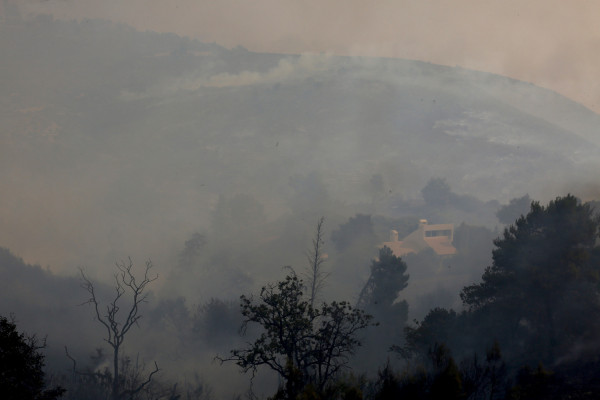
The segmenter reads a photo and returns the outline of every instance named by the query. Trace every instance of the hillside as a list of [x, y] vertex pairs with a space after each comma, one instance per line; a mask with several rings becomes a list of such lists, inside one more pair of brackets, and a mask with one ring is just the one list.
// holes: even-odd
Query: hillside
[[[431, 177], [444, 177], [457, 192], [502, 201], [528, 193], [534, 198], [554, 197], [559, 191], [579, 190], [582, 197], [598, 168], [600, 139], [594, 132], [600, 121], [598, 115], [553, 92], [501, 76], [407, 60], [353, 58], [318, 55], [289, 56], [252, 53], [242, 48], [230, 49], [168, 34], [136, 31], [129, 27], [101, 21], [63, 22], [40, 16], [32, 20], [13, 19], [0, 25], [0, 50], [4, 60], [0, 65], [0, 191], [1, 243], [32, 262], [75, 265], [85, 262], [110, 263], [124, 254], [171, 253], [187, 234], [208, 223], [220, 195], [250, 194], [264, 205], [268, 219], [295, 209], [311, 209], [315, 215], [340, 213], [340, 203], [349, 210], [372, 199], [369, 183], [373, 176], [381, 175], [383, 203], [375, 212], [391, 212], [395, 201], [420, 199], [420, 190]], [[323, 186], [309, 184], [311, 175]]]

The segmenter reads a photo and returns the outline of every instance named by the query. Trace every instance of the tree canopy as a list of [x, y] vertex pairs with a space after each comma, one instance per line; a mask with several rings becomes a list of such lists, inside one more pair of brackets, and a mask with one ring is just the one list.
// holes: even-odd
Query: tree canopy
[[528, 194], [527, 194], [519, 198], [515, 198], [511, 199], [508, 205], [504, 205], [496, 212], [496, 216], [501, 223], [506, 224], [511, 224], [521, 216], [527, 213], [532, 201]]
[[39, 342], [35, 336], [28, 336], [17, 331], [16, 323], [0, 315], [0, 394], [3, 399], [14, 400], [30, 399], [35, 400], [53, 400], [62, 396], [65, 390], [59, 387], [47, 390], [45, 389], [44, 356], [40, 351], [44, 346], [44, 342]]
[[374, 316], [375, 320], [380, 326], [376, 328], [371, 328], [365, 344], [365, 350], [362, 355], [362, 361], [372, 367], [379, 365], [387, 359], [387, 352], [396, 344], [402, 341], [402, 333], [408, 318], [408, 303], [404, 300], [398, 301], [398, 294], [407, 286], [409, 277], [406, 273], [407, 265], [401, 258], [395, 255], [389, 247], [385, 246], [379, 250], [379, 257], [373, 260], [371, 264], [371, 274], [360, 293], [358, 301], [358, 306], [365, 309], [368, 313]]
[[399, 292], [407, 286], [409, 277], [406, 273], [407, 266], [401, 258], [393, 254], [393, 252], [389, 247], [385, 246], [379, 250], [379, 257], [372, 261], [370, 277], [360, 293], [359, 303], [361, 306], [376, 305], [382, 305], [391, 306], [395, 301]]
[[[573, 195], [553, 199], [546, 207], [533, 201], [530, 211], [504, 230], [503, 235], [494, 241], [496, 247], [492, 254], [493, 264], [486, 268], [480, 283], [465, 287], [461, 294], [462, 301], [472, 311], [493, 312], [497, 321], [513, 332], [505, 332], [514, 338], [526, 336], [531, 340], [525, 341], [539, 347], [540, 357], [551, 359], [558, 344], [568, 345], [573, 337], [581, 335], [591, 328], [591, 315], [600, 315], [600, 305], [597, 300], [600, 266], [597, 261], [598, 249], [597, 244], [600, 222], [589, 205], [583, 204]], [[579, 316], [579, 321], [572, 320], [574, 309]], [[563, 327], [559, 335], [557, 327]]]
[[481, 283], [464, 288], [461, 297], [465, 304], [472, 308], [479, 308], [488, 304], [497, 303], [510, 299], [535, 296], [550, 301], [565, 290], [570, 284], [576, 281], [598, 282], [600, 277], [598, 267], [590, 262], [599, 230], [599, 220], [593, 216], [591, 208], [587, 205], [583, 205], [575, 196], [568, 195], [552, 201], [545, 207], [536, 202], [532, 202], [530, 212], [505, 229], [502, 237], [494, 241], [496, 248], [492, 251], [493, 264], [485, 270]]
[[320, 308], [313, 308], [303, 294], [304, 286], [302, 281], [292, 273], [281, 281], [262, 288], [258, 299], [241, 295], [241, 309], [245, 319], [243, 329], [250, 323], [257, 324], [262, 328], [262, 334], [245, 348], [232, 350], [229, 357], [221, 361], [234, 361], [244, 372], [251, 371], [256, 372], [259, 367], [265, 366], [277, 372], [284, 381], [284, 386], [277, 395], [287, 399], [294, 399], [299, 393], [310, 388], [322, 394], [328, 385], [348, 363], [349, 357], [361, 343], [356, 334], [370, 324], [370, 316], [344, 302], [323, 303]]

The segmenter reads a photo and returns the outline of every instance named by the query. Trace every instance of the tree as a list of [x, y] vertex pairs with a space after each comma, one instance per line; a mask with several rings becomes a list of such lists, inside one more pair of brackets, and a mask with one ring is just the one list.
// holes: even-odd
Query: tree
[[459, 323], [459, 318], [454, 310], [449, 310], [442, 308], [434, 308], [427, 314], [421, 322], [416, 321], [416, 326], [408, 326], [404, 328], [405, 338], [405, 346], [394, 346], [393, 350], [397, 352], [402, 358], [406, 359], [423, 357], [428, 353], [429, 349], [437, 343], [443, 343], [452, 347], [454, 335], [458, 335], [462, 334]]
[[23, 333], [18, 333], [15, 322], [0, 315], [0, 397], [7, 400], [21, 400], [25, 399], [38, 400], [53, 400], [61, 397], [65, 390], [61, 387], [45, 390], [44, 355], [39, 351], [45, 347], [45, 341], [40, 341], [34, 336], [28, 336]]
[[409, 275], [405, 274], [407, 266], [400, 257], [394, 255], [392, 250], [389, 247], [385, 246], [379, 250], [379, 257], [372, 261], [370, 277], [361, 291], [358, 302], [359, 306], [367, 307], [369, 305], [379, 305], [392, 306], [396, 300], [398, 293], [406, 287], [408, 283]]
[[519, 198], [515, 198], [511, 199], [508, 205], [504, 205], [496, 212], [496, 216], [501, 223], [506, 224], [511, 224], [521, 216], [527, 213], [531, 204], [531, 199], [528, 194], [527, 194]]
[[498, 342], [495, 340], [486, 352], [485, 362], [481, 363], [476, 353], [461, 361], [461, 373], [465, 395], [466, 398], [473, 399], [497, 400], [505, 398], [505, 392], [507, 388], [507, 368], [502, 356]]
[[[496, 247], [492, 253], [493, 264], [485, 270], [481, 283], [465, 287], [461, 293], [461, 298], [472, 312], [479, 312], [481, 316], [494, 314], [495, 326], [485, 327], [515, 343], [521, 342], [529, 346], [528, 351], [547, 361], [553, 361], [555, 349], [560, 345], [568, 347], [593, 327], [600, 313], [597, 285], [600, 281], [600, 273], [597, 261], [598, 248], [596, 244], [599, 232], [600, 222], [588, 205], [584, 205], [573, 195], [555, 198], [546, 207], [532, 201], [530, 212], [504, 230], [503, 236], [493, 241]], [[571, 320], [576, 314], [579, 320]], [[562, 328], [560, 332], [556, 327], [560, 324]], [[567, 324], [565, 318], [571, 318]]]
[[312, 243], [312, 249], [307, 254], [308, 267], [307, 278], [308, 284], [310, 291], [310, 304], [313, 308], [317, 294], [322, 288], [325, 280], [329, 274], [323, 271], [322, 265], [327, 258], [323, 252], [324, 242], [323, 238], [324, 234], [324, 224], [325, 218], [321, 217], [318, 221], [316, 231]]
[[407, 265], [400, 257], [395, 256], [389, 247], [385, 246], [379, 250], [379, 258], [372, 260], [370, 276], [360, 293], [357, 305], [373, 315], [375, 319], [380, 326], [376, 329], [370, 329], [364, 353], [365, 361], [372, 365], [381, 365], [382, 359], [394, 344], [398, 344], [402, 338], [402, 331], [408, 317], [408, 304], [405, 300], [401, 301], [397, 300], [399, 292], [407, 286], [409, 277], [406, 273]]
[[229, 358], [217, 358], [222, 361], [233, 361], [245, 372], [252, 371], [253, 377], [259, 367], [267, 367], [278, 373], [285, 383], [278, 393], [279, 398], [294, 399], [303, 391], [315, 391], [322, 394], [334, 377], [347, 366], [350, 356], [361, 343], [356, 334], [370, 324], [370, 316], [344, 302], [323, 303], [320, 308], [313, 308], [303, 296], [304, 284], [293, 272], [282, 281], [263, 287], [257, 300], [251, 297], [241, 296], [241, 308], [244, 319], [241, 332], [245, 332], [249, 323], [258, 324], [262, 329], [260, 336], [246, 348], [231, 350]]
[[[534, 371], [528, 366], [522, 367], [518, 372], [516, 378], [516, 385], [509, 389], [507, 397], [508, 400], [537, 400], [559, 398], [568, 398], [564, 397], [567, 393], [556, 396], [556, 389], [553, 393], [552, 388], [553, 384], [556, 384], [554, 376], [552, 372], [545, 369], [540, 363]], [[592, 393], [586, 393], [586, 397], [591, 398]], [[568, 393], [569, 398], [572, 393]]]
[[332, 232], [331, 239], [334, 244], [337, 251], [342, 252], [353, 247], [358, 243], [366, 243], [371, 246], [377, 242], [377, 238], [374, 233], [373, 224], [371, 215], [357, 214], [355, 216], [350, 218], [346, 223], [340, 225], [338, 229]]
[[214, 347], [229, 346], [233, 337], [237, 335], [238, 329], [242, 320], [242, 316], [240, 312], [238, 304], [234, 301], [225, 301], [213, 298], [205, 304], [198, 306], [197, 310], [193, 318], [193, 323], [192, 332], [199, 338], [202, 343], [207, 343]]
[[[132, 261], [130, 257], [127, 262], [116, 263], [117, 271], [114, 276], [115, 283], [115, 294], [112, 300], [106, 305], [104, 313], [102, 312], [94, 286], [81, 268], [80, 272], [83, 282], [82, 287], [90, 294], [90, 298], [83, 304], [92, 304], [97, 321], [106, 329], [105, 342], [112, 348], [112, 367], [111, 400], [118, 400], [127, 396], [131, 398], [138, 393], [151, 382], [153, 377], [159, 370], [156, 361], [154, 370], [147, 375], [146, 379], [140, 382], [136, 382], [130, 387], [126, 387], [124, 380], [119, 369], [123, 361], [121, 355], [122, 346], [127, 335], [132, 327], [137, 324], [142, 315], [139, 314], [141, 305], [145, 302], [148, 296], [147, 286], [158, 278], [158, 275], [150, 276], [152, 265], [150, 261], [146, 261], [144, 274], [141, 280], [137, 279], [134, 273]], [[122, 300], [129, 296], [129, 305], [123, 309], [125, 313], [120, 313]]]
[[436, 343], [433, 348], [429, 350], [429, 355], [433, 368], [433, 378], [429, 390], [429, 396], [430, 400], [463, 399], [463, 386], [461, 374], [452, 356], [450, 351], [444, 343], [440, 344]]
[[466, 399], [463, 387], [463, 377], [448, 347], [444, 344], [435, 343], [428, 351], [424, 363], [413, 369], [406, 368], [400, 375], [394, 373], [388, 363], [384, 370], [379, 372], [379, 378], [376, 385], [377, 389], [374, 398], [378, 400], [397, 399], [425, 399], [429, 400], [456, 399]]
[[178, 267], [185, 270], [188, 270], [194, 266], [204, 246], [206, 246], [207, 241], [206, 237], [202, 234], [196, 232], [191, 235], [190, 239], [185, 242], [183, 251], [179, 255]]
[[455, 194], [451, 190], [445, 179], [441, 178], [431, 178], [428, 182], [424, 188], [420, 191], [427, 205], [434, 206], [436, 207], [449, 205], [455, 199]]
[[350, 217], [346, 222], [341, 224], [331, 232], [330, 238], [335, 252], [333, 259], [334, 264], [332, 270], [342, 272], [348, 279], [353, 280], [352, 284], [359, 285], [364, 282], [364, 277], [365, 265], [368, 265], [372, 256], [372, 252], [377, 243], [381, 241], [375, 233], [373, 221], [371, 215], [356, 214], [354, 217]]

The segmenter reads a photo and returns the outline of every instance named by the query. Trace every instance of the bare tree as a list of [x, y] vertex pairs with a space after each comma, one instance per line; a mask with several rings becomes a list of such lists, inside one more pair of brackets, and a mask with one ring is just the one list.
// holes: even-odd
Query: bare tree
[[[122, 345], [126, 336], [134, 325], [138, 325], [138, 321], [143, 316], [139, 314], [141, 304], [145, 302], [148, 295], [147, 286], [158, 278], [158, 275], [151, 275], [152, 261], [146, 261], [144, 274], [141, 280], [137, 279], [133, 271], [133, 263], [130, 257], [127, 262], [115, 263], [117, 270], [114, 275], [115, 294], [112, 300], [103, 307], [99, 303], [97, 295], [93, 284], [81, 268], [82, 287], [90, 294], [90, 298], [82, 304], [92, 304], [96, 318], [106, 330], [106, 335], [104, 339], [112, 349], [112, 355], [113, 373], [111, 385], [111, 400], [118, 400], [125, 397], [132, 398], [151, 382], [153, 375], [159, 371], [158, 364], [154, 363], [154, 368], [145, 379], [135, 383], [131, 388], [125, 388], [119, 370]], [[127, 307], [122, 309], [120, 304], [129, 299]]]
[[325, 279], [330, 275], [323, 271], [322, 264], [326, 261], [326, 257], [323, 251], [324, 246], [324, 242], [323, 238], [324, 234], [324, 225], [325, 217], [321, 217], [317, 224], [315, 235], [312, 241], [312, 248], [307, 253], [308, 267], [309, 267], [306, 275], [308, 286], [310, 290], [310, 304], [313, 308], [317, 294], [323, 286]]

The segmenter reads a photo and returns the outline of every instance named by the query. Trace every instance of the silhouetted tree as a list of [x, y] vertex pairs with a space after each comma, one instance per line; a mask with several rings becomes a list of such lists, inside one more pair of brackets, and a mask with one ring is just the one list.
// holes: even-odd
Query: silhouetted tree
[[465, 399], [465, 394], [463, 387], [463, 377], [448, 347], [444, 344], [435, 343], [428, 351], [423, 363], [412, 369], [406, 369], [400, 375], [396, 374], [388, 364], [385, 369], [380, 370], [375, 392], [374, 399], [381, 400], [408, 399], [428, 400]]
[[0, 315], [0, 398], [7, 400], [52, 400], [62, 397], [65, 390], [60, 387], [45, 390], [44, 355], [40, 352], [45, 346], [45, 341], [40, 341], [34, 336], [28, 336], [23, 333], [18, 333], [16, 323]]
[[191, 236], [185, 243], [182, 251], [179, 256], [178, 267], [185, 269], [188, 269], [192, 267], [200, 255], [202, 248], [206, 245], [207, 241], [206, 237], [202, 234], [195, 232]]
[[333, 231], [331, 235], [331, 239], [334, 244], [337, 251], [341, 252], [345, 250], [358, 242], [368, 242], [368, 244], [375, 244], [376, 240], [373, 228], [373, 223], [371, 219], [371, 215], [357, 214], [355, 216], [350, 218], [346, 223], [340, 225], [338, 229]]
[[405, 337], [405, 346], [394, 346], [394, 350], [403, 358], [409, 359], [416, 356], [421, 357], [425, 356], [430, 348], [437, 343], [451, 343], [451, 336], [460, 335], [460, 331], [458, 323], [458, 317], [455, 311], [442, 308], [433, 308], [425, 317], [421, 322], [415, 321], [416, 326], [408, 326], [404, 329]]
[[[529, 213], [504, 230], [503, 236], [494, 241], [496, 248], [492, 254], [493, 264], [485, 270], [481, 283], [465, 287], [460, 296], [469, 309], [485, 319], [490, 315], [494, 315], [495, 327], [488, 326], [484, 329], [503, 335], [508, 340], [515, 342], [526, 339], [529, 353], [550, 361], [553, 357], [557, 345], [569, 346], [581, 335], [592, 328], [600, 313], [597, 285], [600, 280], [600, 265], [592, 261], [599, 251], [596, 245], [600, 224], [588, 205], [583, 205], [575, 196], [567, 195], [550, 202], [546, 207], [533, 202]], [[573, 312], [579, 316], [578, 321], [572, 320]], [[564, 324], [565, 318], [570, 320], [570, 324]], [[563, 329], [556, 329], [559, 322]]]
[[438, 207], [450, 204], [453, 200], [455, 195], [452, 192], [450, 188], [445, 179], [441, 178], [431, 178], [428, 182], [424, 188], [420, 191], [427, 205], [434, 206]]
[[256, 302], [252, 297], [241, 296], [241, 307], [245, 320], [242, 327], [244, 332], [249, 323], [258, 324], [262, 329], [260, 336], [246, 348], [232, 350], [228, 358], [218, 358], [222, 361], [234, 361], [244, 372], [252, 371], [253, 376], [259, 367], [265, 366], [277, 372], [283, 380], [283, 387], [279, 391], [275, 398], [294, 399], [301, 392], [323, 393], [328, 385], [347, 365], [350, 356], [361, 343], [356, 334], [370, 324], [370, 316], [344, 302], [323, 303], [320, 308], [313, 308], [303, 295], [304, 285], [300, 279], [291, 273], [283, 281], [263, 287]]
[[508, 205], [504, 205], [496, 212], [496, 216], [500, 222], [506, 225], [510, 224], [514, 222], [520, 217], [528, 212], [530, 206], [532, 201], [528, 194], [518, 198], [511, 199]]
[[[82, 268], [80, 272], [83, 281], [82, 286], [91, 296], [86, 302], [93, 306], [96, 319], [106, 330], [105, 342], [112, 348], [112, 367], [111, 400], [118, 400], [127, 396], [131, 398], [151, 382], [153, 377], [159, 370], [156, 361], [154, 370], [150, 372], [143, 381], [137, 381], [130, 387], [126, 387], [123, 377], [120, 373], [120, 367], [123, 362], [121, 354], [122, 346], [127, 335], [132, 327], [137, 324], [142, 315], [139, 314], [141, 305], [145, 302], [148, 296], [147, 286], [158, 278], [158, 275], [150, 276], [152, 265], [151, 261], [146, 262], [144, 274], [141, 279], [137, 278], [134, 273], [132, 260], [128, 258], [128, 262], [116, 263], [117, 271], [114, 276], [115, 284], [115, 295], [102, 311], [93, 283], [87, 277]], [[122, 300], [129, 296], [129, 304], [123, 309], [125, 313], [120, 313]]]
[[451, 354], [450, 350], [443, 344], [436, 344], [430, 351], [430, 357], [433, 368], [433, 377], [429, 392], [429, 399], [434, 400], [458, 400], [464, 398], [462, 379], [461, 375], [454, 359]]
[[560, 398], [566, 398], [559, 394], [559, 397], [553, 396], [552, 389], [552, 385], [554, 382], [554, 375], [552, 372], [545, 369], [541, 363], [534, 371], [528, 366], [522, 367], [518, 372], [516, 378], [516, 384], [508, 391], [507, 400], [542, 400]]
[[306, 274], [308, 285], [310, 292], [310, 304], [313, 308], [317, 295], [318, 291], [322, 289], [325, 280], [329, 274], [323, 271], [322, 265], [326, 259], [324, 252], [324, 226], [325, 218], [321, 217], [318, 221], [314, 237], [312, 241], [312, 248], [307, 252], [308, 270]]
[[[376, 400], [400, 399], [404, 388], [400, 380], [396, 375], [390, 363], [388, 362], [383, 369], [379, 369], [377, 380], [375, 384], [376, 389], [373, 398]], [[416, 395], [411, 398], [418, 398]]]
[[379, 305], [389, 307], [393, 305], [400, 291], [406, 287], [408, 283], [409, 275], [405, 274], [407, 266], [400, 257], [394, 255], [392, 250], [389, 247], [385, 246], [379, 250], [379, 257], [372, 261], [370, 277], [361, 291], [358, 303], [361, 307], [375, 306]]
[[225, 345], [229, 348], [232, 337], [237, 336], [239, 327], [242, 320], [242, 316], [240, 312], [239, 305], [234, 301], [226, 301], [213, 298], [206, 303], [198, 307], [197, 311], [194, 317], [193, 333], [199, 337], [201, 341], [213, 345]]
[[370, 276], [359, 295], [357, 306], [364, 309], [373, 316], [379, 326], [368, 329], [365, 344], [365, 348], [361, 355], [370, 367], [380, 366], [387, 356], [387, 352], [392, 346], [402, 341], [402, 333], [408, 317], [408, 303], [404, 300], [398, 302], [398, 293], [407, 286], [409, 277], [406, 273], [407, 266], [401, 258], [394, 255], [391, 249], [385, 246], [379, 250], [379, 258], [372, 260]]
[[492, 345], [487, 349], [484, 363], [480, 362], [476, 352], [470, 357], [463, 359], [460, 365], [460, 369], [465, 397], [471, 399], [499, 400], [504, 398], [507, 387], [507, 368], [502, 356], [498, 342], [494, 341]]
[[359, 294], [358, 306], [373, 314], [376, 319], [382, 326], [382, 331], [391, 332], [394, 330], [401, 330], [405, 323], [408, 315], [408, 304], [404, 301], [397, 301], [399, 292], [407, 286], [409, 277], [406, 273], [407, 266], [401, 258], [394, 255], [391, 249], [385, 246], [379, 250], [379, 257], [372, 261], [370, 277]]

